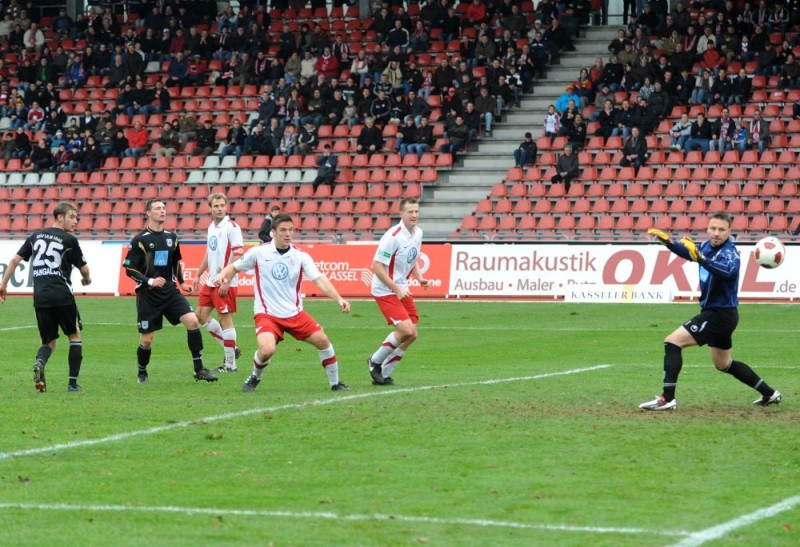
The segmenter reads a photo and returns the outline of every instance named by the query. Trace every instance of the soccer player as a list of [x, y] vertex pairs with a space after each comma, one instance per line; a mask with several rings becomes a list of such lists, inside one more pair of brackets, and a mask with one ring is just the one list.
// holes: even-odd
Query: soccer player
[[33, 367], [35, 388], [40, 392], [46, 392], [45, 366], [56, 347], [59, 327], [69, 340], [68, 364], [69, 368], [68, 391], [79, 392], [83, 390], [77, 383], [82, 361], [81, 320], [72, 290], [71, 275], [74, 266], [81, 272], [81, 283], [85, 286], [91, 284], [90, 271], [74, 232], [78, 222], [78, 210], [72, 203], [59, 202], [53, 210], [54, 225], [35, 232], [27, 238], [14, 257], [10, 259], [0, 285], [0, 303], [5, 300], [9, 281], [20, 262], [29, 260], [32, 273], [34, 306], [42, 345], [38, 349], [35, 363]]
[[[230, 281], [218, 286], [210, 286], [212, 278], [224, 268], [243, 254], [244, 246], [241, 228], [227, 216], [227, 197], [222, 193], [213, 193], [208, 198], [212, 219], [208, 229], [207, 250], [199, 267], [192, 286], [193, 293], [197, 293], [202, 275], [207, 269], [209, 273], [201, 288], [196, 315], [201, 325], [222, 345], [224, 352], [224, 364], [216, 369], [219, 372], [237, 372], [236, 361], [237, 357], [236, 332], [232, 316], [237, 310], [236, 300], [238, 283], [238, 278], [235, 274]], [[218, 321], [210, 315], [215, 308], [219, 319]]]
[[710, 240], [698, 245], [689, 238], [684, 238], [679, 241], [671, 239], [667, 233], [657, 229], [649, 229], [648, 234], [655, 237], [659, 243], [665, 245], [677, 256], [699, 263], [701, 294], [700, 299], [701, 313], [688, 320], [665, 338], [664, 375], [662, 395], [653, 400], [640, 404], [639, 409], [653, 411], [676, 410], [675, 392], [678, 376], [682, 367], [682, 350], [687, 347], [709, 345], [712, 361], [715, 367], [758, 391], [761, 395], [753, 404], [763, 407], [781, 402], [781, 393], [773, 389], [746, 364], [732, 359], [732, 335], [738, 324], [738, 285], [740, 265], [740, 256], [730, 236], [732, 219], [726, 212], [711, 214], [707, 231]]
[[301, 278], [303, 274], [329, 297], [337, 302], [345, 314], [350, 312], [350, 303], [341, 297], [331, 282], [319, 271], [310, 255], [291, 245], [294, 228], [292, 217], [283, 213], [274, 217], [272, 230], [273, 242], [249, 249], [241, 259], [227, 266], [212, 280], [217, 286], [232, 278], [238, 272], [255, 271], [256, 295], [254, 302], [254, 316], [258, 348], [254, 356], [254, 369], [244, 384], [242, 390], [248, 392], [255, 390], [261, 380], [265, 368], [269, 363], [285, 333], [291, 334], [294, 338], [308, 343], [317, 348], [320, 361], [327, 375], [331, 391], [348, 391], [348, 387], [339, 380], [338, 364], [333, 346], [322, 328], [311, 315], [304, 311], [300, 290]]
[[154, 333], [161, 329], [164, 316], [173, 325], [181, 323], [187, 328], [187, 341], [193, 362], [195, 379], [213, 382], [219, 379], [203, 366], [202, 357], [203, 344], [198, 320], [189, 303], [176, 286], [176, 281], [186, 293], [191, 293], [191, 286], [185, 284], [180, 263], [181, 255], [177, 234], [163, 229], [166, 218], [166, 207], [164, 201], [157, 199], [147, 200], [145, 207], [146, 228], [134, 236], [123, 264], [128, 276], [136, 281], [138, 330], [140, 334], [140, 342], [137, 353], [138, 363], [138, 384], [148, 383], [147, 367], [150, 361]]
[[413, 297], [409, 291], [408, 278], [412, 274], [424, 289], [428, 287], [428, 280], [422, 276], [417, 261], [421, 250], [422, 230], [418, 225], [420, 208], [416, 198], [405, 198], [400, 201], [401, 222], [391, 228], [382, 236], [372, 264], [373, 276], [371, 292], [389, 325], [394, 325], [394, 330], [385, 339], [380, 346], [368, 359], [370, 373], [374, 385], [390, 385], [394, 384], [391, 374], [398, 365], [408, 347], [418, 338], [417, 325], [419, 318]]

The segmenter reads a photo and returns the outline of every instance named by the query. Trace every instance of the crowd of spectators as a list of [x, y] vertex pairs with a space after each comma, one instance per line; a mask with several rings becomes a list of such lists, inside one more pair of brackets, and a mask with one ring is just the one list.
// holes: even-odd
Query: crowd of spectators
[[[623, 137], [623, 150], [620, 166], [639, 168], [648, 157], [646, 136], [654, 133], [662, 120], [670, 117], [674, 106], [704, 106], [691, 118], [685, 113], [669, 130], [671, 148], [678, 150], [720, 151], [738, 150], [741, 155], [749, 148], [763, 153], [770, 141], [769, 120], [763, 118], [759, 109], [748, 119], [731, 117], [731, 105], [746, 105], [752, 96], [752, 76], [762, 75], [772, 82], [772, 90], [787, 92], [800, 88], [800, 66], [795, 56], [800, 46], [800, 2], [793, 0], [746, 2], [737, 5], [731, 0], [710, 0], [690, 3], [695, 18], [681, 1], [670, 12], [667, 2], [625, 3], [625, 26], [608, 46], [609, 60], [597, 57], [593, 66], [580, 70], [577, 78], [548, 110], [544, 117], [544, 136], [564, 136], [572, 149], [580, 150], [589, 137]], [[708, 120], [706, 108], [719, 104], [722, 114], [716, 119]], [[581, 114], [588, 111], [594, 130], [588, 134]], [[793, 118], [800, 118], [800, 101], [793, 105]]]
[[[170, 157], [185, 151], [192, 141], [192, 155], [225, 155], [263, 154], [306, 155], [317, 151], [320, 125], [363, 126], [356, 145], [360, 153], [392, 152], [421, 154], [433, 150], [436, 143], [431, 125], [444, 124], [442, 151], [457, 153], [483, 134], [490, 135], [494, 124], [528, 92], [562, 51], [574, 49], [572, 40], [591, 9], [588, 0], [540, 1], [534, 14], [522, 12], [523, 0], [423, 1], [409, 14], [402, 3], [389, 0], [371, 2], [372, 15], [359, 30], [362, 42], [351, 41], [345, 30], [333, 30], [327, 20], [279, 20], [284, 10], [308, 7], [303, 1], [272, 1], [270, 10], [261, 2], [240, 2], [238, 12], [229, 7], [217, 12], [216, 2], [171, 0], [160, 2], [144, 0], [130, 4], [131, 18], [123, 24], [110, 8], [90, 7], [74, 21], [63, 11], [43, 26], [16, 0], [3, 0], [0, 38], [6, 59], [14, 58], [15, 72], [0, 64], [0, 115], [9, 118], [11, 129], [44, 142], [43, 149], [70, 159], [59, 162], [33, 161], [31, 147], [22, 142], [9, 153], [37, 169], [94, 169], [108, 156], [137, 158], [152, 151]], [[183, 87], [256, 86], [258, 111], [234, 113], [230, 128], [213, 127], [215, 122], [171, 109]], [[92, 76], [107, 90], [118, 90], [114, 108], [100, 116], [89, 114], [79, 123], [68, 123], [61, 107], [62, 91], [84, 89]], [[195, 127], [186, 129], [177, 118], [159, 128], [146, 125], [152, 114], [174, 114]], [[397, 126], [397, 138], [389, 142], [383, 135], [388, 124]], [[419, 65], [420, 55], [427, 55], [436, 62]], [[314, 0], [312, 10], [326, 5]], [[122, 148], [119, 130], [128, 143]], [[156, 66], [157, 79], [148, 78]], [[104, 129], [110, 115], [111, 132]], [[55, 136], [61, 131], [64, 147]]]

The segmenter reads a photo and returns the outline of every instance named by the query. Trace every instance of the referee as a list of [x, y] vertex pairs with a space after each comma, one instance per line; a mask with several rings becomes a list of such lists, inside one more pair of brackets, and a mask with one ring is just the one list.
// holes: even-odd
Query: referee
[[187, 329], [187, 343], [192, 356], [195, 380], [218, 381], [217, 377], [203, 366], [202, 358], [203, 344], [198, 320], [188, 301], [178, 290], [177, 283], [189, 294], [191, 287], [184, 283], [183, 273], [180, 265], [181, 255], [178, 239], [175, 233], [162, 229], [166, 219], [166, 207], [163, 200], [155, 199], [145, 202], [146, 228], [132, 239], [129, 251], [123, 264], [128, 276], [137, 282], [137, 320], [140, 342], [137, 353], [138, 363], [138, 384], [148, 383], [147, 367], [150, 361], [154, 332], [161, 329], [164, 316], [173, 326], [182, 323]]

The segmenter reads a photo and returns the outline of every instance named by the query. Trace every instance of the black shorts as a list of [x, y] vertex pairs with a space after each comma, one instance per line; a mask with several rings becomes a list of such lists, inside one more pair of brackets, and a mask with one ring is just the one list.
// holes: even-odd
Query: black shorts
[[68, 336], [78, 333], [82, 330], [82, 325], [79, 313], [76, 304], [74, 303], [70, 305], [44, 308], [40, 307], [35, 307], [37, 322], [42, 344], [47, 344], [52, 341], [56, 340], [59, 336], [59, 328]]
[[699, 346], [707, 345], [711, 347], [727, 350], [732, 348], [732, 335], [737, 326], [739, 318], [737, 309], [706, 309], [682, 325], [688, 330]]
[[162, 320], [165, 316], [172, 325], [178, 325], [182, 316], [193, 311], [188, 301], [174, 286], [172, 290], [158, 291], [143, 290], [137, 293], [137, 325], [139, 333], [148, 333], [162, 329]]

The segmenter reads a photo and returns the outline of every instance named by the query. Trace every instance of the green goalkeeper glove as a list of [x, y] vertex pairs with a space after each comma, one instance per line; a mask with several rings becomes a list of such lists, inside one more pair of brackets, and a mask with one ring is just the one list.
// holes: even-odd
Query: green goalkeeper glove
[[701, 262], [705, 260], [704, 255], [700, 251], [697, 245], [691, 238], [686, 237], [681, 239], [680, 243], [681, 242], [687, 250], [692, 260], [696, 262]]
[[647, 230], [648, 235], [656, 238], [658, 243], [663, 245], [667, 245], [670, 241], [670, 236], [665, 232], [656, 228], [652, 228]]

